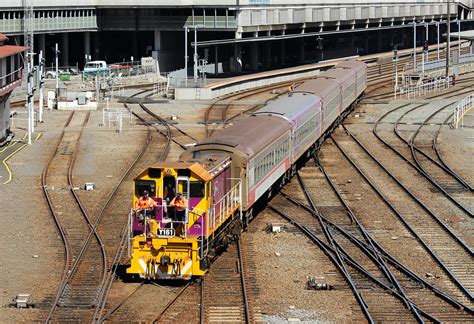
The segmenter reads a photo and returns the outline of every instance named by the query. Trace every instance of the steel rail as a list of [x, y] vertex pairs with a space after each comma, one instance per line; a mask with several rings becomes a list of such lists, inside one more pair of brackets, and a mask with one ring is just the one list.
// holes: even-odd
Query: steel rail
[[143, 286], [145, 282], [142, 281], [133, 291], [118, 303], [113, 307], [103, 316], [102, 316], [98, 322], [101, 323], [106, 320], [112, 315], [128, 300]]
[[[93, 315], [92, 322], [100, 322], [101, 318], [101, 313], [103, 312], [108, 293], [114, 278], [116, 269], [112, 269], [114, 265], [118, 264], [123, 254], [126, 242], [124, 242], [125, 238], [127, 235], [126, 230], [127, 226], [125, 225], [122, 231], [122, 238], [110, 266], [111, 271], [104, 273], [100, 284], [96, 307]], [[120, 186], [136, 164], [140, 160], [144, 153], [152, 138], [151, 133], [151, 129], [147, 124], [147, 135], [145, 140], [137, 155], [121, 177], [108, 197], [105, 203], [102, 207], [96, 222], [94, 225], [97, 228], [101, 223], [106, 211], [116, 194]], [[136, 93], [131, 97], [135, 96], [151, 90], [146, 90]], [[125, 102], [124, 107], [129, 108]]]
[[306, 199], [316, 213], [318, 221], [329, 244], [334, 250], [335, 254], [335, 264], [350, 286], [356, 299], [361, 307], [363, 313], [366, 318], [370, 323], [374, 323], [374, 320], [371, 315], [366, 302], [360, 291], [358, 289], [342, 258], [340, 248], [336, 243], [329, 230], [323, 221], [320, 214], [317, 209], [308, 193], [300, 176], [297, 171], [296, 175], [300, 186], [304, 194]]
[[[453, 306], [457, 307], [459, 309], [463, 309], [472, 314], [474, 314], [474, 310], [468, 306], [463, 304], [450, 295], [444, 292], [440, 289], [434, 286], [423, 278], [419, 276], [405, 266], [398, 260], [390, 254], [374, 240], [373, 243], [377, 246], [378, 250], [382, 253], [385, 260], [409, 277], [420, 284], [428, 288], [436, 295]], [[367, 254], [373, 254], [375, 253], [367, 243], [362, 241], [358, 238], [330, 220], [322, 216], [322, 219], [329, 225], [333, 227]], [[307, 205], [303, 204], [287, 194], [280, 192], [281, 195], [296, 206], [301, 208], [317, 217], [316, 213]]]
[[[81, 129], [73, 154], [69, 163], [67, 176], [68, 180], [69, 190], [73, 197], [90, 230], [88, 237], [94, 235], [97, 239], [98, 244], [100, 248], [103, 264], [102, 270], [105, 271], [105, 266], [106, 254], [104, 245], [100, 237], [93, 227], [88, 214], [79, 198], [73, 188], [73, 184], [72, 175], [73, 169], [77, 155], [79, 143], [83, 133], [83, 130], [89, 119], [90, 111], [89, 111], [86, 116]], [[55, 299], [55, 301], [52, 306], [45, 321], [47, 324], [51, 320], [60, 299], [63, 295], [66, 287], [68, 283], [75, 274], [78, 267], [87, 248], [87, 246], [90, 241], [90, 238], [87, 243], [83, 244], [81, 250], [75, 258], [73, 263], [67, 272], [66, 276], [62, 278], [61, 284]], [[52, 160], [57, 153], [57, 151], [64, 135], [65, 129], [61, 136], [61, 141], [58, 142], [58, 146], [51, 159]]]
[[387, 265], [381, 253], [375, 245], [374, 240], [365, 228], [360, 222], [358, 218], [337, 189], [334, 183], [327, 173], [324, 167], [320, 162], [318, 157], [315, 153], [313, 156], [314, 161], [324, 175], [327, 181], [339, 200], [346, 210], [351, 219], [352, 222], [356, 224], [359, 230], [368, 244], [373, 253], [375, 260], [389, 281], [391, 281], [400, 293], [404, 300], [402, 300], [405, 304], [408, 309], [412, 312], [415, 317], [419, 322], [424, 322], [417, 310], [413, 305], [413, 303], [406, 294], [404, 290], [399, 282], [394, 275], [390, 270]]
[[151, 321], [153, 324], [158, 323], [164, 314], [176, 301], [184, 292], [190, 286], [190, 282], [187, 282], [185, 286], [181, 289], [173, 299], [169, 302], [167, 304], [157, 317], [153, 320]]
[[[474, 314], [474, 310], [468, 306], [463, 304], [450, 295], [444, 292], [440, 289], [434, 286], [423, 278], [419, 276], [405, 266], [398, 260], [390, 254], [374, 240], [373, 242], [382, 254], [384, 259], [395, 267], [413, 280], [424, 286], [429, 288], [433, 293], [448, 303], [457, 308], [466, 310], [469, 314]], [[363, 242], [358, 238], [330, 220], [322, 216], [322, 218], [326, 223], [334, 228], [356, 245], [368, 255], [375, 253], [367, 243], [368, 242]], [[309, 206], [302, 203], [290, 196], [280, 191], [280, 195], [281, 195], [296, 206], [301, 208], [317, 217], [317, 215]]]
[[[74, 111], [72, 111], [69, 116], [63, 128], [60, 136], [56, 144], [55, 148], [47, 161], [43, 169], [41, 179], [41, 186], [47, 203], [51, 214], [57, 227], [64, 245], [65, 257], [65, 261], [62, 275], [61, 279], [61, 283], [64, 281], [67, 275], [69, 267], [68, 266], [70, 262], [70, 253], [69, 248], [67, 242], [67, 235], [61, 224], [57, 215], [54, 209], [51, 198], [48, 191], [47, 184], [47, 179], [49, 168], [59, 149], [60, 143], [61, 143], [65, 133], [65, 129], [69, 126], [71, 120], [74, 114]], [[59, 302], [60, 296], [58, 292], [52, 305], [55, 305]], [[48, 318], [49, 320], [49, 313]]]
[[[367, 152], [376, 163], [381, 166], [386, 173], [411, 197], [441, 226], [469, 253], [473, 255], [472, 249], [449, 228], [439, 217], [410, 190], [397, 179], [392, 172], [389, 171], [356, 137], [343, 125], [344, 129], [349, 136], [355, 140], [363, 150]], [[381, 119], [382, 119], [387, 115], [391, 113], [391, 111], [388, 111], [379, 118], [376, 122], [373, 129], [373, 133], [377, 138], [381, 142], [404, 160], [404, 161], [411, 162], [405, 157], [401, 154], [391, 145], [387, 142], [379, 135], [377, 131], [377, 127]], [[414, 168], [418, 171], [416, 167], [413, 163], [408, 164]]]
[[246, 324], [250, 324], [251, 322], [248, 293], [247, 294], [245, 275], [245, 270], [243, 266], [243, 254], [241, 248], [240, 239], [237, 239], [237, 249], [239, 261], [239, 269], [241, 282], [243, 299], [245, 316], [245, 322]]
[[[153, 117], [158, 120], [160, 124], [164, 125], [166, 128], [166, 133], [162, 131], [156, 127], [155, 128], [158, 132], [164, 136], [170, 141], [174, 142], [175, 143], [182, 148], [182, 149], [187, 150], [186, 146], [174, 140], [171, 134], [171, 128], [169, 123], [162, 118], [157, 115], [147, 108], [143, 103], [139, 103], [139, 105], [145, 112]], [[135, 116], [144, 122], [146, 122], [146, 120], [135, 113], [133, 113]], [[150, 125], [154, 127], [154, 125], [150, 124]]]
[[[305, 226], [295, 220], [290, 216], [286, 213], [278, 209], [272, 205], [269, 205], [269, 209], [275, 212], [287, 220], [298, 228], [307, 236], [334, 262], [336, 262], [336, 258], [330, 252], [336, 254], [336, 248], [320, 240], [314, 232]], [[355, 269], [379, 286], [384, 289], [388, 291], [393, 295], [402, 301], [403, 296], [397, 291], [382, 281], [378, 278], [374, 276], [369, 272], [350, 256], [345, 253], [342, 253], [342, 258], [347, 261], [348, 264]], [[412, 305], [424, 316], [432, 321], [436, 323], [441, 323], [441, 321], [422, 310], [415, 304]], [[306, 206], [308, 211], [311, 211], [316, 214], [309, 206]]]
[[[460, 203], [453, 197], [440, 185], [423, 169], [417, 159], [412, 146], [413, 135], [408, 141], [399, 133], [398, 126], [402, 118], [411, 112], [421, 107], [428, 105], [428, 102], [414, 107], [410, 109], [405, 112], [399, 117], [395, 123], [393, 131], [394, 131], [395, 135], [409, 147], [415, 163], [411, 161], [404, 155], [393, 146], [386, 141], [381, 138], [380, 134], [377, 133], [377, 128], [379, 123], [384, 117], [393, 112], [401, 108], [399, 107], [391, 110], [386, 114], [377, 120], [374, 126], [373, 131], [376, 136], [380, 140], [394, 152], [410, 165], [413, 168], [417, 171], [434, 186], [445, 196], [460, 209], [470, 217], [474, 217], [474, 215], [464, 206]], [[447, 108], [453, 104], [454, 102], [443, 106], [439, 111]], [[416, 135], [422, 127], [419, 127], [414, 134], [416, 137]], [[420, 126], [424, 124], [422, 123]]]
[[[93, 316], [93, 321], [100, 323], [104, 320], [101, 315], [105, 308], [105, 304], [115, 276], [116, 267], [122, 258], [127, 244], [127, 224], [122, 231], [122, 237], [111, 264], [110, 271], [103, 277], [100, 288], [97, 306]], [[100, 221], [95, 225], [98, 226], [107, 208], [108, 208], [119, 187], [130, 173], [133, 168], [143, 156], [152, 139], [151, 132], [151, 124], [137, 115], [147, 127], [147, 137], [139, 152], [135, 158], [122, 176], [104, 205], [101, 210], [99, 217]], [[167, 137], [168, 141], [164, 149], [158, 159], [163, 161], [169, 153], [171, 143], [170, 141], [171, 135], [170, 129]], [[150, 90], [145, 90], [133, 95], [137, 96]], [[126, 103], [123, 104], [128, 108]]]
[[[430, 156], [422, 150], [416, 146], [415, 142], [416, 138], [421, 130], [428, 122], [430, 120], [439, 113], [449, 107], [450, 105], [444, 106], [432, 114], [420, 124], [416, 131], [412, 135], [408, 142], [404, 140], [410, 147], [412, 152], [412, 156], [419, 167], [427, 174], [428, 174], [418, 161], [416, 157], [416, 151], [420, 153], [434, 164], [440, 168], [446, 173], [450, 175], [458, 182], [468, 190], [473, 190], [470, 186], [463, 178], [453, 171], [445, 166], [444, 164], [437, 161]], [[432, 144], [433, 150], [435, 145], [434, 143], [435, 139], [433, 137]], [[449, 115], [447, 120], [451, 119], [451, 115]], [[447, 124], [445, 122], [437, 129], [439, 130], [443, 124]], [[394, 126], [397, 127], [398, 123]], [[450, 103], [452, 104], [456, 102]]]
[[[458, 174], [455, 171], [450, 168], [442, 157], [441, 153], [438, 146], [438, 139], [441, 129], [443, 125], [447, 125], [452, 116], [448, 116], [448, 117], [444, 122], [444, 124], [441, 124], [437, 130], [434, 137], [433, 138], [432, 146], [434, 149], [439, 160], [444, 167], [454, 174]], [[465, 181], [465, 183], [468, 187], [468, 188], [471, 192], [474, 191], [474, 187], [470, 185], [468, 181], [464, 180], [460, 175], [459, 177]]]
[[[358, 172], [393, 212], [397, 217], [420, 243], [422, 244], [425, 249], [436, 261], [445, 272], [453, 281], [464, 294], [472, 300], [472, 295], [467, 289], [447, 267], [436, 254], [418, 234], [416, 231], [408, 222], [398, 210], [376, 186], [347, 154], [331, 136], [331, 138], [336, 146], [350, 163], [351, 163]], [[380, 163], [365, 147], [365, 146], [343, 126], [347, 133], [372, 159], [375, 162], [407, 193], [436, 221], [440, 224], [445, 231], [471, 256], [473, 255], [472, 250], [456, 235], [427, 207], [420, 201], [405, 187], [395, 178], [393, 174]]]
[[205, 277], [203, 277], [201, 281], [200, 300], [200, 314], [199, 323], [201, 324], [205, 324], [205, 306], [204, 301], [205, 297], [204, 290], [205, 281]]

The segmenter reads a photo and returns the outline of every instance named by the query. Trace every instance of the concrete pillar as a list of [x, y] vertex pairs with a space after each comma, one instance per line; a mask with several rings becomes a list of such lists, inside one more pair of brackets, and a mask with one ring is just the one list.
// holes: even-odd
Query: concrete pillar
[[218, 46], [214, 46], [214, 58], [215, 70], [214, 72], [216, 76], [218, 75], [219, 71], [218, 67], [219, 67], [218, 50]]
[[69, 37], [68, 33], [64, 33], [62, 34], [61, 53], [60, 55], [61, 59], [61, 65], [64, 66], [69, 66]]
[[285, 60], [286, 56], [285, 47], [285, 41], [283, 40], [281, 40], [279, 46], [280, 49], [279, 58], [280, 65], [284, 65], [286, 64]]
[[100, 58], [100, 33], [98, 32], [94, 34], [94, 55], [93, 59], [97, 59]]
[[157, 51], [159, 53], [161, 50], [162, 38], [161, 31], [159, 30], [154, 30], [154, 51]]
[[298, 61], [299, 63], [303, 63], [305, 59], [305, 53], [304, 42], [304, 38], [299, 38], [298, 41]]
[[46, 61], [46, 42], [45, 37], [46, 39], [46, 34], [39, 34], [38, 37], [38, 54], [39, 52], [39, 51], [43, 51], [43, 57]]
[[265, 68], [270, 68], [272, 64], [272, 55], [271, 57], [272, 51], [272, 44], [270, 43], [266, 44], [264, 46], [265, 51], [264, 52], [265, 57], [264, 62]]
[[258, 43], [256, 42], [252, 42], [250, 45], [250, 69], [254, 71], [258, 70], [258, 56], [259, 58]]
[[369, 54], [369, 33], [364, 33], [365, 38], [364, 36], [363, 38], [365, 41], [365, 54]]
[[377, 32], [376, 37], [377, 35], [377, 50], [379, 53], [382, 52], [383, 44], [383, 34], [381, 32]]
[[138, 37], [139, 33], [135, 31], [136, 32], [131, 32], [133, 33], [132, 40], [132, 51], [134, 59], [138, 59]]
[[355, 33], [351, 33], [349, 37], [350, 37], [350, 43], [351, 51], [355, 54], [357, 54], [356, 41], [355, 42], [356, 38], [354, 34]]
[[85, 58], [91, 55], [91, 50], [90, 43], [91, 45], [90, 36], [90, 32], [85, 32], [84, 35], [84, 57], [85, 63], [87, 60]]

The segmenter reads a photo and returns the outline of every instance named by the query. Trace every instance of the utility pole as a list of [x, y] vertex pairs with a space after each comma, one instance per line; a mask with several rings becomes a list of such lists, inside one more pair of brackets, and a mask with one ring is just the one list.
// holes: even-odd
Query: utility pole
[[60, 52], [58, 48], [58, 43], [56, 43], [55, 46], [55, 65], [56, 77], [56, 102], [59, 96], [59, 77], [58, 60]]
[[449, 77], [449, 73], [450, 55], [450, 22], [451, 24], [450, 15], [450, 0], [447, 0], [447, 34], [446, 53], [446, 67], [445, 71], [446, 77], [447, 79]]
[[460, 39], [461, 27], [461, 21], [462, 20], [458, 19], [458, 49], [458, 58], [457, 63], [459, 67], [459, 63], [461, 55]]
[[33, 76], [34, 72], [33, 63], [33, 53], [31, 52], [26, 54], [27, 72], [27, 102], [26, 106], [28, 114], [28, 144], [31, 145], [32, 143], [32, 135], [34, 132], [34, 99]]
[[197, 26], [194, 26], [194, 79], [195, 83], [197, 83], [198, 75], [198, 63], [197, 44]]
[[39, 54], [39, 68], [38, 72], [39, 86], [39, 122], [42, 123], [43, 121], [43, 108], [44, 92], [43, 94], [44, 88], [43, 90], [44, 82], [44, 61], [42, 49]]
[[34, 30], [33, 24], [33, 20], [34, 16], [33, 12], [33, 7], [31, 1], [32, 0], [22, 0], [22, 3], [24, 11], [23, 23], [24, 45], [26, 47], [28, 47], [27, 52], [27, 53], [31, 53], [34, 52], [34, 47], [33, 28]]
[[[426, 23], [425, 22], [426, 36], [425, 40], [428, 45], [429, 45], [429, 25]], [[430, 62], [429, 61], [429, 48], [427, 48], [426, 53], [426, 63]]]
[[413, 51], [414, 49], [413, 59], [414, 57], [413, 65], [413, 69], [415, 72], [416, 68], [416, 20], [414, 20], [413, 23], [414, 29], [413, 34], [414, 32], [414, 44], [413, 44], [414, 46]]
[[437, 29], [437, 59], [439, 62], [440, 58], [440, 22], [438, 22], [436, 23]]

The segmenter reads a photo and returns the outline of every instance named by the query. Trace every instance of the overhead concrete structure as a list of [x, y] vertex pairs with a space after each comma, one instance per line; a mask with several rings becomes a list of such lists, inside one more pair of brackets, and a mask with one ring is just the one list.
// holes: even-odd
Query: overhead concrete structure
[[[83, 64], [89, 55], [94, 59], [105, 59], [109, 61], [121, 61], [130, 57], [153, 56], [159, 59], [161, 69], [165, 71], [183, 66], [175, 53], [184, 52], [184, 26], [198, 26], [200, 41], [216, 41], [224, 39], [241, 39], [287, 35], [290, 39], [293, 35], [329, 31], [341, 31], [348, 35], [352, 30], [373, 29], [403, 25], [414, 22], [446, 20], [447, 10], [446, 0], [381, 0], [377, 1], [357, 0], [348, 0], [335, 4], [333, 0], [224, 0], [212, 2], [207, 0], [64, 0], [32, 0], [34, 7], [33, 27], [40, 47], [45, 48], [46, 60], [51, 61], [53, 54], [51, 49], [57, 41], [63, 50], [61, 61], [65, 64]], [[205, 49], [211, 61], [228, 56], [233, 58], [228, 70], [239, 71], [249, 65], [248, 70], [283, 62], [292, 62], [291, 48], [297, 47], [296, 61], [306, 61], [315, 56], [308, 52], [313, 43], [306, 40], [290, 44], [278, 44], [273, 48], [260, 49], [254, 45], [249, 48], [240, 47], [223, 50], [217, 45]], [[16, 38], [16, 43], [21, 43], [20, 36], [24, 31], [22, 0], [2, 0], [0, 4], [0, 31]], [[452, 18], [473, 19], [473, 0], [452, 0], [450, 10]], [[363, 43], [354, 37], [348, 41], [353, 49], [364, 48], [365, 53], [377, 50], [384, 45], [380, 37], [373, 36], [374, 42]], [[331, 55], [326, 48], [317, 50], [320, 57]], [[262, 58], [243, 59], [251, 52]], [[331, 48], [337, 49], [338, 44], [331, 44]]]

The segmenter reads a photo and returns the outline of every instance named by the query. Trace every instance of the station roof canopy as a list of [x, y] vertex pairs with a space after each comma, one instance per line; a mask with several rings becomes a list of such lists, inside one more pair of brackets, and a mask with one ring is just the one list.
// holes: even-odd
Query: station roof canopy
[[4, 45], [5, 46], [0, 46], [0, 58], [3, 58], [11, 56], [16, 54], [21, 53], [27, 50], [27, 47], [22, 46]]

